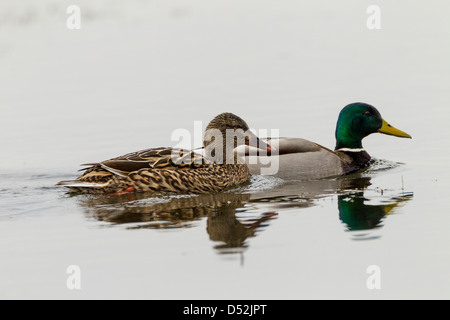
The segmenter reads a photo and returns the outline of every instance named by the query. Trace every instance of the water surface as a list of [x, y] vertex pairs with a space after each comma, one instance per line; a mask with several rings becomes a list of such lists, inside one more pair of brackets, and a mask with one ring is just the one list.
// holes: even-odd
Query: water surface
[[[448, 140], [450, 62], [448, 3], [438, 0], [433, 8], [420, 1], [381, 2], [382, 29], [369, 31], [366, 26], [368, 2], [352, 1], [303, 4], [293, 1], [273, 2], [263, 1], [132, 1], [126, 5], [118, 1], [79, 2], [82, 14], [82, 29], [69, 31], [66, 26], [68, 2], [48, 0], [36, 4], [31, 1], [2, 1], [0, 29], [0, 129], [1, 139], [0, 184], [0, 298], [87, 298], [204, 299], [348, 299], [449, 298], [450, 276], [448, 193], [449, 164]], [[203, 126], [217, 114], [226, 111], [238, 114], [257, 130], [279, 129], [281, 136], [303, 137], [333, 148], [335, 123], [341, 107], [357, 100], [375, 105], [388, 122], [414, 136], [409, 140], [375, 134], [364, 139], [364, 146], [374, 159], [368, 170], [345, 177], [308, 181], [285, 181], [269, 176], [256, 176], [246, 185], [221, 193], [204, 195], [132, 194], [117, 196], [74, 195], [54, 186], [57, 181], [76, 178], [80, 163], [99, 161], [148, 147], [173, 146], [172, 133], [179, 128], [192, 132], [191, 141], [182, 142], [197, 148], [201, 142], [194, 133], [195, 121], [202, 121]], [[81, 290], [67, 288], [67, 268], [73, 264], [81, 269]], [[371, 290], [367, 284], [371, 265], [379, 267], [382, 287]]]

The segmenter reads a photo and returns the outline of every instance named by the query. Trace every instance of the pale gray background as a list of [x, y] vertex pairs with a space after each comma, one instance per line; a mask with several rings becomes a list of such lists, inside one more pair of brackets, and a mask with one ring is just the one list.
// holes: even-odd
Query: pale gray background
[[[108, 298], [193, 299], [406, 298], [449, 298], [450, 280], [448, 189], [449, 138], [450, 28], [449, 1], [263, 1], [259, 0], [71, 1], [27, 1], [3, 0], [0, 4], [0, 211], [0, 298]], [[413, 135], [413, 141], [374, 134], [364, 140], [364, 147], [377, 158], [407, 163], [396, 171], [373, 177], [373, 186], [396, 192], [404, 186], [415, 198], [386, 220], [383, 227], [372, 231], [378, 238], [372, 241], [355, 241], [338, 220], [335, 197], [323, 198], [313, 208], [284, 211], [259, 236], [251, 239], [242, 266], [241, 257], [217, 255], [205, 231], [205, 220], [198, 221], [193, 228], [167, 232], [109, 227], [86, 217], [76, 202], [51, 186], [62, 176], [75, 177], [80, 163], [97, 161], [144, 148], [173, 145], [170, 134], [177, 128], [191, 129], [195, 120], [206, 122], [222, 111], [234, 112], [244, 118], [253, 129], [280, 128], [280, 135], [304, 137], [333, 148], [336, 117], [343, 106], [356, 100], [374, 104], [389, 123]], [[69, 291], [65, 286], [66, 268], [75, 263], [82, 269], [82, 290]], [[382, 290], [368, 290], [366, 268], [374, 263], [382, 269]], [[66, 29], [67, 7], [73, 3], [81, 7], [81, 30]], [[381, 30], [366, 29], [367, 8], [374, 3], [381, 7]]]

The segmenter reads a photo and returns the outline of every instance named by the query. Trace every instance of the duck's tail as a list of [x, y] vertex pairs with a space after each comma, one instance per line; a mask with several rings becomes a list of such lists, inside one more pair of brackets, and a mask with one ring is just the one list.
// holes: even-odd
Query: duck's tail
[[88, 188], [95, 189], [100, 188], [104, 188], [109, 185], [111, 178], [113, 174], [108, 171], [103, 169], [100, 164], [96, 163], [90, 164], [83, 164], [86, 166], [91, 166], [80, 170], [85, 171], [81, 176], [74, 180], [61, 181], [56, 184], [56, 186], [61, 186], [71, 188], [81, 188], [85, 189]]
[[91, 182], [76, 180], [68, 180], [66, 181], [61, 181], [56, 184], [56, 186], [62, 186], [72, 188], [102, 188], [107, 186], [109, 182]]

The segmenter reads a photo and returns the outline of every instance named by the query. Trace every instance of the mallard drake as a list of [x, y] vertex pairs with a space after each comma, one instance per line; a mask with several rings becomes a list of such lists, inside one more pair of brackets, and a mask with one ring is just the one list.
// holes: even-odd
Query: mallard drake
[[244, 120], [231, 113], [222, 113], [214, 118], [208, 125], [203, 136], [204, 151], [203, 155], [194, 151], [168, 147], [148, 149], [130, 153], [97, 163], [88, 163], [84, 173], [75, 180], [60, 182], [56, 185], [68, 187], [73, 191], [87, 193], [115, 193], [149, 191], [206, 193], [211, 192], [219, 192], [229, 187], [239, 185], [249, 180], [250, 174], [247, 165], [243, 163], [233, 150], [240, 145], [247, 145], [271, 150], [269, 145], [259, 140], [257, 136], [252, 133]]
[[384, 120], [377, 109], [369, 104], [359, 102], [350, 104], [344, 107], [339, 115], [335, 132], [336, 144], [334, 151], [318, 144], [301, 138], [287, 138], [283, 137], [262, 139], [272, 146], [277, 151], [278, 155], [258, 156], [251, 152], [251, 148], [246, 146], [239, 151], [240, 156], [245, 156], [245, 161], [249, 166], [251, 174], [257, 175], [261, 173], [261, 169], [268, 167], [267, 163], [278, 169], [274, 175], [282, 179], [299, 180], [306, 180], [345, 175], [362, 169], [369, 165], [370, 156], [362, 146], [362, 139], [370, 134], [377, 132], [404, 138], [412, 138], [409, 134], [395, 128]]

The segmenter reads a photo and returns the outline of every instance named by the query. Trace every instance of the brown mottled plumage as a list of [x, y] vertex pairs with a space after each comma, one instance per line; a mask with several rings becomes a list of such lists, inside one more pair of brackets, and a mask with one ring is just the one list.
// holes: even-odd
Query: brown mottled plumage
[[[234, 151], [234, 148], [242, 144], [257, 146], [270, 150], [269, 146], [259, 140], [255, 135], [250, 132], [247, 124], [242, 119], [231, 113], [223, 113], [214, 118], [209, 124], [204, 135], [204, 148], [206, 152], [204, 156], [193, 151], [175, 148], [153, 148], [131, 153], [98, 163], [91, 163], [82, 175], [75, 180], [69, 181], [61, 181], [56, 185], [68, 187], [75, 192], [94, 193], [114, 193], [139, 191], [181, 192], [204, 193], [222, 191], [229, 187], [239, 185], [247, 181], [250, 175], [247, 165], [241, 162]], [[229, 129], [233, 130], [233, 136], [226, 134]]]

